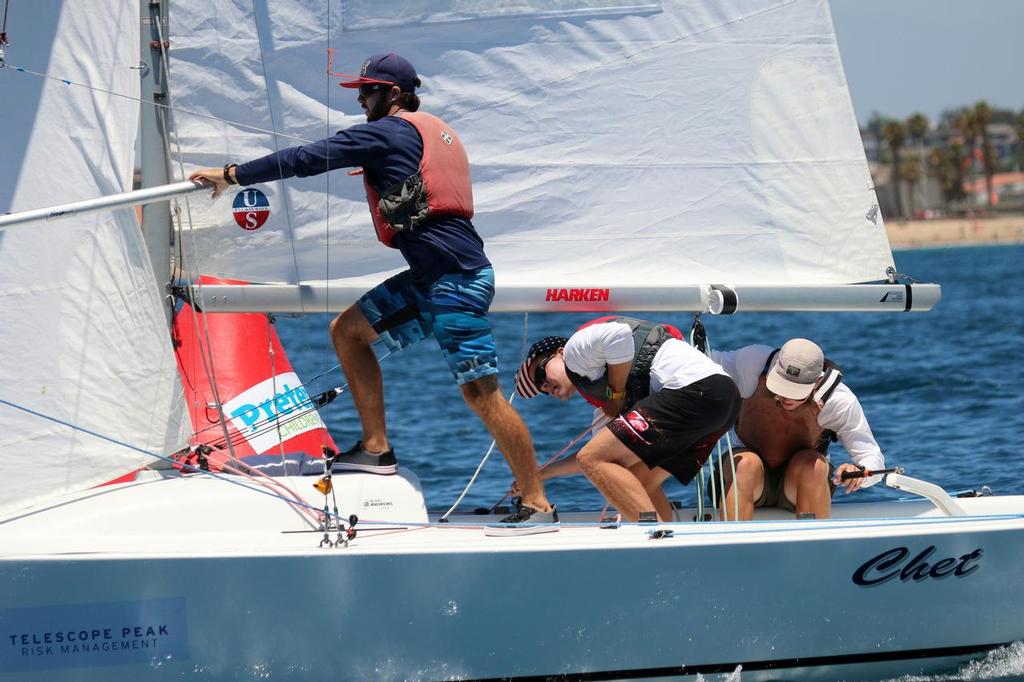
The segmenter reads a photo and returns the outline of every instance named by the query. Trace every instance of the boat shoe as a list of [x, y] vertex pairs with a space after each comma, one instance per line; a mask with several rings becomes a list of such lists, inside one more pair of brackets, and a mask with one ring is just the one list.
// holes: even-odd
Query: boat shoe
[[349, 471], [360, 471], [377, 474], [387, 475], [394, 474], [398, 467], [393, 448], [381, 454], [376, 454], [366, 451], [361, 440], [350, 450], [339, 453], [331, 468], [332, 472]]
[[518, 504], [514, 513], [502, 519], [498, 523], [485, 526], [484, 531], [486, 536], [497, 537], [527, 535], [559, 531], [559, 518], [554, 504], [549, 512], [542, 512], [526, 505]]

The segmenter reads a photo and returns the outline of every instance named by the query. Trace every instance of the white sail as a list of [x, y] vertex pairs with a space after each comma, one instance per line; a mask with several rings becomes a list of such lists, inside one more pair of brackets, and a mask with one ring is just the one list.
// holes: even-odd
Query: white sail
[[[181, 392], [163, 311], [134, 212], [129, 208], [31, 224], [0, 232], [0, 354], [0, 508], [11, 509], [54, 495], [95, 485], [153, 460], [133, 448], [159, 453], [183, 444]], [[3, 132], [0, 145], [0, 212], [15, 212], [130, 190], [138, 116], [138, 43], [122, 37], [138, 35], [137, 0], [108, 0], [100, 11], [94, 3], [12, 3], [8, 20], [12, 41], [5, 57], [11, 65], [57, 77], [50, 80], [9, 67], [0, 70]], [[119, 445], [84, 432], [85, 428], [125, 444]]]
[[[326, 75], [327, 48], [336, 48], [335, 70], [353, 72], [368, 55], [392, 50], [410, 59], [421, 75], [423, 108], [449, 122], [464, 140], [472, 163], [477, 226], [495, 267], [499, 290], [520, 287], [672, 287], [702, 284], [809, 286], [883, 281], [893, 261], [862, 148], [826, 0], [738, 0], [718, 2], [469, 1], [394, 3], [359, 1], [284, 0], [264, 5], [217, 0], [203, 3], [176, 2], [171, 12], [173, 96], [185, 169], [245, 160], [297, 143], [290, 135], [312, 141], [365, 119], [352, 91], [337, 87], [338, 78]], [[206, 273], [264, 282], [332, 281], [358, 290], [405, 266], [398, 254], [376, 243], [360, 181], [337, 171], [319, 176], [260, 185], [270, 198], [271, 218], [258, 231], [243, 231], [231, 220], [231, 193], [215, 203], [191, 200], [195, 267]]]

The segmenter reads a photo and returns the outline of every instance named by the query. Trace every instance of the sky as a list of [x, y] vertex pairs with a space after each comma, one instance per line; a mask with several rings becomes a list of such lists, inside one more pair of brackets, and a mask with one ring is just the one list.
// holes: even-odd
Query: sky
[[1024, 0], [830, 0], [833, 21], [857, 118], [864, 125], [875, 111], [887, 117], [904, 119], [918, 110], [935, 123], [943, 110], [971, 104], [984, 98], [991, 106], [1019, 111], [1024, 108]]

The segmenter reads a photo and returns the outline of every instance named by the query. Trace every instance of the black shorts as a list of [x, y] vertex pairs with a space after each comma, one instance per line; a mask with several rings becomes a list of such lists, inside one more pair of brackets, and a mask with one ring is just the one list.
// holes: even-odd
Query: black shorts
[[664, 389], [638, 401], [628, 410], [608, 424], [609, 430], [650, 468], [661, 467], [686, 486], [700, 470], [718, 440], [735, 424], [739, 415], [741, 399], [733, 379], [723, 375], [713, 375], [680, 389]]

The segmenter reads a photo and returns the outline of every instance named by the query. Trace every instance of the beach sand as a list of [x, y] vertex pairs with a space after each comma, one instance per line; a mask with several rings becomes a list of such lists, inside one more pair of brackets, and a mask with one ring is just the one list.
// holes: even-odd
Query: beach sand
[[1015, 244], [1024, 243], [1024, 214], [987, 218], [941, 219], [904, 221], [887, 221], [886, 227], [889, 240], [893, 250], [940, 246], [994, 244]]

